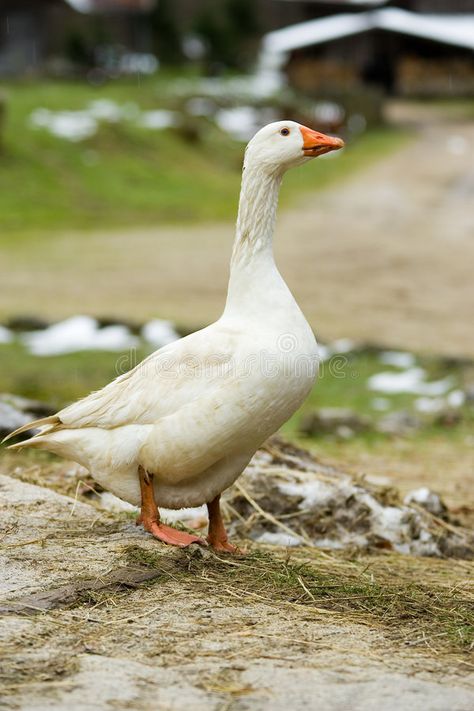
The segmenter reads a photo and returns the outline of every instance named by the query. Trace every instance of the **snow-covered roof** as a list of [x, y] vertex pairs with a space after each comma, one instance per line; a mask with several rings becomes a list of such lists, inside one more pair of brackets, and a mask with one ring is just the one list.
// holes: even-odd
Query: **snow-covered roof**
[[384, 8], [382, 9], [354, 14], [345, 13], [301, 23], [268, 33], [263, 39], [263, 53], [274, 55], [271, 65], [275, 66], [275, 55], [280, 55], [283, 63], [287, 54], [294, 50], [375, 29], [381, 29], [419, 37], [474, 50], [474, 14], [459, 15], [439, 14], [418, 14], [395, 8]]
[[[346, 5], [360, 5], [364, 6], [371, 5], [378, 5], [378, 6], [386, 4], [390, 0], [306, 0], [306, 2], [311, 2], [315, 4], [323, 4]], [[301, 2], [301, 0], [279, 0], [282, 2]]]
[[156, 4], [156, 0], [65, 0], [69, 5], [79, 12], [84, 13], [106, 11], [133, 11], [142, 12], [150, 9]]

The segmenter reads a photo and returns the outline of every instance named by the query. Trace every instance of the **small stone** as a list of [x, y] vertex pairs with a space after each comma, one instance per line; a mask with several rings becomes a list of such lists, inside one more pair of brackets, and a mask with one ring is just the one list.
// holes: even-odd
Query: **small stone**
[[435, 424], [442, 427], [448, 428], [453, 427], [459, 424], [462, 420], [462, 416], [460, 412], [455, 410], [450, 409], [446, 409], [437, 416], [435, 420]]
[[0, 402], [0, 438], [4, 437], [14, 430], [26, 424], [31, 418], [16, 409], [11, 405], [4, 402]]
[[37, 417], [55, 414], [56, 410], [53, 406], [45, 402], [23, 397], [9, 393], [0, 393], [0, 403], [5, 403], [17, 410], [29, 416], [33, 415]]
[[11, 330], [16, 332], [20, 332], [40, 330], [47, 328], [50, 324], [44, 319], [29, 315], [21, 315], [10, 318], [5, 325]]
[[471, 383], [466, 386], [464, 391], [465, 397], [465, 402], [473, 406], [474, 402], [474, 383]]
[[[46, 416], [54, 414], [55, 410], [48, 404], [38, 401], [7, 393], [4, 393], [0, 395], [0, 439], [6, 436], [16, 429], [39, 417]], [[24, 436], [29, 436], [26, 432]]]
[[307, 414], [302, 418], [299, 429], [301, 433], [311, 436], [316, 436], [326, 434], [332, 434], [343, 439], [347, 439], [352, 437], [358, 433], [367, 431], [372, 428], [372, 422], [367, 416], [360, 415], [349, 409], [339, 408], [322, 408]]
[[412, 434], [422, 428], [423, 424], [420, 418], [417, 417], [407, 411], [396, 411], [383, 416], [379, 421], [376, 428], [379, 433], [402, 437]]

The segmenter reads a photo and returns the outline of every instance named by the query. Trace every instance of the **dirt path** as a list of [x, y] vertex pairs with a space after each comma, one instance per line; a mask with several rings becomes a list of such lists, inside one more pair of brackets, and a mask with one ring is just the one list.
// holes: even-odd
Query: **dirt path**
[[[27, 710], [38, 709], [80, 711], [114, 709], [224, 711], [308, 709], [317, 707], [320, 711], [374, 710], [465, 711], [474, 705], [473, 678], [465, 670], [459, 676], [448, 660], [414, 653], [408, 647], [396, 649], [381, 629], [351, 622], [317, 607], [274, 602], [248, 590], [237, 593], [230, 583], [213, 586], [211, 559], [203, 560], [201, 552], [185, 552], [160, 546], [130, 522], [118, 521], [94, 508], [43, 488], [2, 476], [0, 480], [0, 503], [8, 503], [2, 522], [2, 579], [0, 583], [0, 636], [2, 708]], [[37, 602], [38, 610], [11, 611], [7, 601], [28, 595], [28, 605], [37, 592], [67, 586], [70, 592], [64, 605], [60, 595], [49, 611]], [[160, 573], [151, 586], [137, 587], [130, 580], [138, 550], [142, 559], [151, 555]], [[127, 582], [117, 585], [123, 565], [128, 565]], [[96, 580], [90, 590], [84, 587], [84, 578]]]
[[[275, 248], [281, 269], [320, 338], [350, 337], [359, 340], [368, 339], [423, 351], [474, 355], [474, 330], [468, 327], [472, 316], [474, 245], [474, 170], [473, 165], [474, 125], [440, 112], [422, 112], [399, 107], [392, 112], [401, 124], [411, 118], [417, 137], [401, 150], [327, 191], [303, 195], [301, 203], [280, 215]], [[200, 325], [218, 316], [223, 305], [233, 225], [149, 229], [124, 232], [61, 235], [43, 244], [39, 241], [2, 253], [2, 314], [37, 311], [54, 318], [80, 312], [115, 314], [140, 320], [153, 315], [168, 317], [186, 324]]]
[[[294, 232], [306, 257], [296, 260], [290, 239], [279, 240], [282, 263], [289, 264], [292, 285], [321, 334], [373, 340], [423, 351], [474, 354], [474, 333], [467, 327], [472, 318], [474, 245], [474, 163], [474, 124], [432, 120], [417, 125], [417, 139], [397, 153], [318, 198], [318, 204], [314, 211], [308, 210], [308, 199], [304, 200]], [[280, 235], [290, 235], [296, 212], [284, 214], [280, 224]]]

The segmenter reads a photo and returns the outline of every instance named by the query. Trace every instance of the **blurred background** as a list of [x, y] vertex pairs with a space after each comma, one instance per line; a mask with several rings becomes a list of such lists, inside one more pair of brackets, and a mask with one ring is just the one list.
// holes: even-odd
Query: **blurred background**
[[306, 405], [285, 428], [286, 435], [316, 448], [321, 454], [379, 474], [403, 488], [428, 482], [447, 496], [452, 507], [464, 511], [473, 458], [474, 349], [473, 308], [474, 218], [474, 0], [325, 0], [0, 0], [0, 394], [0, 431], [7, 432], [33, 415], [54, 409], [101, 386], [154, 349], [217, 318], [223, 308], [245, 142], [265, 123], [287, 117], [345, 138], [347, 149], [316, 160], [285, 177], [276, 238], [277, 262], [322, 343], [321, 379]]

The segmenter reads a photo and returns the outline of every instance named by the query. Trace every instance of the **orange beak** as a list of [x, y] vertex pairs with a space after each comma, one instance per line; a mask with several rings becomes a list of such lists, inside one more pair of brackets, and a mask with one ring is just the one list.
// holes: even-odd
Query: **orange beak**
[[303, 137], [303, 152], [305, 156], [312, 157], [316, 157], [324, 154], [344, 147], [344, 142], [341, 138], [325, 135], [302, 125], [300, 129]]

